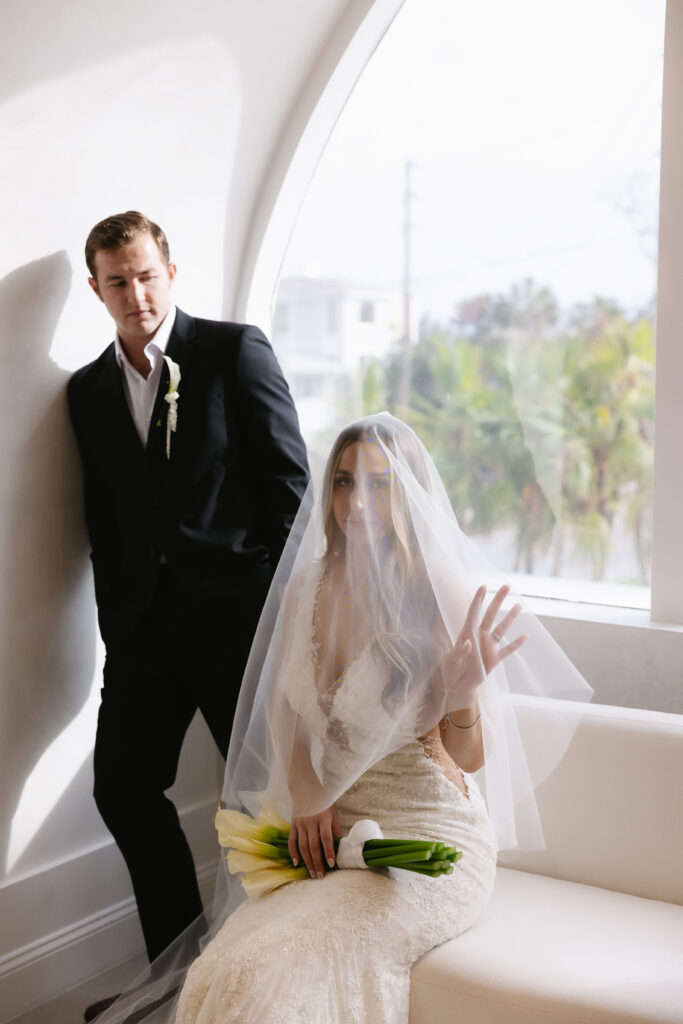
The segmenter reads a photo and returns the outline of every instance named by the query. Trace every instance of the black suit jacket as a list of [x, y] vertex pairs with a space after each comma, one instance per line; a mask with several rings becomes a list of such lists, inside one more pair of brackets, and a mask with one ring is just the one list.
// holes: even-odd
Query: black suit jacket
[[244, 600], [264, 593], [280, 556], [308, 480], [306, 452], [290, 392], [268, 341], [256, 327], [194, 319], [178, 309], [166, 353], [180, 368], [177, 430], [172, 435], [170, 459], [166, 453], [168, 369], [165, 363], [145, 449], [142, 445], [129, 412], [113, 342], [96, 361], [75, 372], [68, 385], [69, 407], [84, 469], [86, 519], [90, 536], [100, 628], [107, 647], [118, 644], [130, 634], [152, 603], [162, 556], [191, 601]]

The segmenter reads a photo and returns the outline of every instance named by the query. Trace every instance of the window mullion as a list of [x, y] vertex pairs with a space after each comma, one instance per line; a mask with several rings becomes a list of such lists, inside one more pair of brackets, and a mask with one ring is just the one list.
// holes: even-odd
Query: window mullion
[[653, 520], [652, 618], [656, 620], [683, 623], [683, 344], [681, 325], [683, 310], [683, 122], [683, 0], [668, 0], [666, 10], [662, 114], [657, 320], [655, 436], [654, 453]]

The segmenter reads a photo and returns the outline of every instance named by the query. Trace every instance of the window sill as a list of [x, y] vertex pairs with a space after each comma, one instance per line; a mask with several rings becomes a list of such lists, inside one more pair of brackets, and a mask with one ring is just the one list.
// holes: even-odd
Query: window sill
[[551, 618], [617, 625], [658, 631], [683, 633], [683, 624], [652, 621], [650, 614], [650, 589], [644, 587], [530, 576], [522, 574], [507, 574], [507, 578], [517, 592], [522, 595], [528, 608], [541, 618]]
[[600, 605], [532, 596], [525, 596], [525, 602], [530, 611], [540, 618], [553, 618], [641, 628], [657, 631], [683, 633], [683, 625], [653, 621], [647, 611], [617, 606]]

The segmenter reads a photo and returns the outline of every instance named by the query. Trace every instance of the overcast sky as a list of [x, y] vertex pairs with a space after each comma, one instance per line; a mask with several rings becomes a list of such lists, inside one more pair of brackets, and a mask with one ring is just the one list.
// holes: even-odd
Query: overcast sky
[[399, 289], [402, 275], [402, 223], [405, 162], [414, 161], [412, 206], [414, 286], [416, 310], [446, 317], [458, 300], [481, 291], [502, 291], [527, 275], [553, 288], [564, 305], [606, 294], [632, 309], [654, 295], [664, 0], [408, 0], [362, 76], [332, 136], [315, 177], [292, 240], [283, 273], [343, 278], [351, 282]]

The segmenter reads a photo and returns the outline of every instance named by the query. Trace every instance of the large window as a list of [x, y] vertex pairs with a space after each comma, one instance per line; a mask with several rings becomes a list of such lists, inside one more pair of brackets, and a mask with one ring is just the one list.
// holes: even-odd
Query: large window
[[[537, 0], [481, 0], [476, 4], [443, 0], [408, 0], [363, 74], [334, 131], [308, 194], [283, 267], [273, 338], [294, 390], [307, 440], [315, 451], [350, 416], [386, 408], [411, 421], [436, 458], [462, 526], [486, 548], [497, 566], [538, 578], [540, 590], [555, 587], [601, 600], [648, 605], [651, 562], [655, 297], [664, 1], [656, 0], [576, 0], [571, 5]], [[337, 314], [314, 341], [303, 327], [333, 298]], [[286, 307], [289, 331], [279, 336]]]

